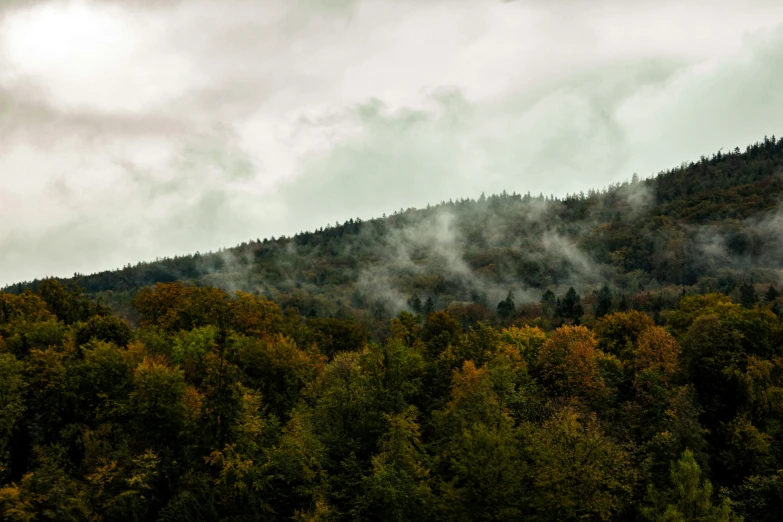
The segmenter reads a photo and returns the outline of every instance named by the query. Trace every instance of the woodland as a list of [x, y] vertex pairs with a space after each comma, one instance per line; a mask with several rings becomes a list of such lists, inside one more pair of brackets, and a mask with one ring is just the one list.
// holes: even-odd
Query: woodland
[[565, 198], [510, 194], [455, 201], [365, 221], [357, 219], [294, 236], [251, 241], [219, 252], [163, 259], [96, 274], [22, 282], [0, 290], [0, 516], [7, 521], [265, 521], [269, 520], [496, 521], [532, 520], [774, 521], [783, 513], [783, 324], [781, 320], [783, 141], [771, 137], [741, 150], [722, 152], [656, 175]]

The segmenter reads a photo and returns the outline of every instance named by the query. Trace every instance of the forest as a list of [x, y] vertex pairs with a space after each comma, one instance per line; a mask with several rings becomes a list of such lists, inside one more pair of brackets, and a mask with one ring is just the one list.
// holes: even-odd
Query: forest
[[508, 194], [452, 202], [366, 221], [355, 220], [286, 238], [257, 240], [214, 253], [165, 259], [86, 276], [23, 282], [0, 291], [0, 515], [7, 521], [351, 521], [571, 521], [777, 521], [783, 511], [783, 313], [780, 194], [783, 189], [783, 141], [772, 137], [741, 150], [715, 154], [658, 175], [564, 198]]
[[[783, 189], [783, 140], [773, 136], [740, 150], [716, 153], [644, 180], [637, 177], [598, 191], [571, 195], [562, 199], [541, 195], [502, 194], [443, 203], [423, 209], [403, 209], [391, 215], [369, 220], [356, 219], [288, 237], [257, 239], [218, 252], [166, 258], [90, 275], [75, 274], [63, 284], [78, 284], [90, 298], [99, 299], [133, 324], [137, 319], [131, 301], [139, 289], [161, 282], [184, 281], [221, 288], [231, 293], [238, 290], [264, 296], [307, 317], [357, 317], [372, 329], [380, 329], [401, 311], [417, 313], [410, 300], [430, 301], [433, 309], [473, 306], [491, 311], [512, 291], [517, 305], [536, 304], [547, 288], [561, 296], [572, 286], [591, 303], [604, 285], [609, 287], [617, 301], [647, 301], [650, 313], [662, 298], [666, 307], [674, 306], [682, 291], [696, 293], [723, 292], [739, 303], [742, 285], [754, 285], [758, 295], [780, 280], [783, 255], [783, 215], [779, 205]], [[17, 294], [28, 288], [36, 292], [39, 280], [10, 285], [4, 291]]]

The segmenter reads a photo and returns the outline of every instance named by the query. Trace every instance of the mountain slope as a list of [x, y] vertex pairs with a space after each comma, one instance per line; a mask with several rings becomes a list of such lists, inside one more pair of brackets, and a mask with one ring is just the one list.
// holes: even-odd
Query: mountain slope
[[[719, 290], [729, 293], [742, 282], [767, 283], [779, 281], [783, 248], [779, 206], [783, 183], [783, 141], [773, 137], [727, 155], [721, 152], [647, 179], [618, 184], [600, 192], [568, 196], [562, 200], [540, 196], [505, 194], [472, 200], [450, 201], [425, 209], [411, 209], [368, 221], [357, 220], [289, 237], [245, 243], [220, 252], [172, 258], [71, 279], [91, 294], [121, 309], [138, 289], [155, 283], [182, 280], [236, 290], [258, 292], [307, 315], [320, 316], [370, 311], [381, 320], [409, 307], [410, 297], [432, 298], [435, 307], [470, 302], [492, 307], [512, 290], [518, 302], [536, 302], [547, 287], [562, 293], [569, 285], [586, 294], [606, 283], [617, 293], [630, 295], [668, 285], [689, 286], [700, 292]], [[36, 285], [35, 281], [6, 289], [13, 291]]]

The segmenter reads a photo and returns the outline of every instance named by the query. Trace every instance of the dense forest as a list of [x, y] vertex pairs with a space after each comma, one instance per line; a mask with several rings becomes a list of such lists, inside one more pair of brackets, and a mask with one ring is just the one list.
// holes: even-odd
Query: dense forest
[[50, 279], [39, 284], [39, 293], [0, 294], [0, 509], [4, 520], [164, 521], [331, 520], [629, 520], [684, 521], [779, 520], [783, 503], [783, 325], [772, 309], [779, 299], [773, 287], [764, 302], [747, 307], [720, 293], [681, 297], [677, 306], [659, 313], [598, 311], [597, 318], [585, 315], [578, 294], [570, 290], [555, 306], [533, 325], [501, 307], [492, 318], [464, 326], [451, 309], [419, 315], [403, 312], [389, 322], [389, 334], [382, 342], [368, 341], [366, 330], [353, 318], [306, 318], [261, 296], [181, 283], [163, 283], [141, 290], [134, 300], [138, 321], [136, 328], [78, 292]]
[[0, 292], [0, 519], [11, 521], [249, 521], [258, 520], [507, 521], [526, 520], [777, 521], [783, 511], [783, 301], [780, 294], [783, 244], [780, 198], [783, 187], [783, 140], [769, 138], [742, 151], [721, 152], [656, 176], [565, 198], [509, 194], [452, 202], [368, 221], [357, 220], [288, 238], [255, 241], [216, 253], [160, 260], [93, 275], [19, 283]]
[[[618, 301], [648, 300], [658, 294], [672, 306], [683, 290], [690, 293], [723, 292], [740, 302], [742, 285], [753, 285], [759, 294], [780, 279], [783, 255], [783, 214], [778, 207], [783, 190], [783, 139], [772, 138], [729, 153], [720, 152], [645, 180], [636, 179], [598, 191], [558, 198], [504, 193], [475, 200], [450, 201], [421, 210], [411, 209], [368, 221], [358, 219], [289, 237], [255, 240], [215, 253], [169, 258], [87, 276], [77, 274], [63, 283], [76, 283], [91, 297], [98, 298], [132, 323], [137, 320], [131, 301], [139, 289], [160, 282], [186, 281], [221, 288], [231, 293], [237, 290], [262, 295], [307, 317], [361, 317], [379, 327], [402, 311], [419, 312], [410, 301], [430, 302], [432, 309], [473, 305], [491, 310], [512, 291], [517, 305], [536, 303], [547, 288], [561, 296], [572, 286], [591, 303], [605, 284]], [[18, 293], [27, 288], [36, 291], [39, 280], [6, 287], [7, 292]]]

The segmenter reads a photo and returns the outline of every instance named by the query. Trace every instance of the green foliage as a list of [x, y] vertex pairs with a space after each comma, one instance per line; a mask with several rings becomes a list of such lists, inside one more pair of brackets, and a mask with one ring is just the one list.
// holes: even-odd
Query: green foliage
[[611, 291], [607, 285], [604, 285], [598, 293], [595, 311], [595, 317], [600, 318], [612, 312], [613, 308], [612, 297]]
[[550, 332], [527, 323], [498, 328], [487, 322], [466, 323], [460, 306], [432, 313], [425, 319], [406, 312], [389, 322], [383, 342], [367, 341], [361, 325], [349, 318], [305, 318], [281, 311], [275, 303], [253, 295], [171, 284], [152, 289], [141, 298], [141, 326], [134, 329], [120, 319], [96, 314], [68, 325], [51, 317], [45, 303], [31, 294], [4, 295], [3, 343], [0, 347], [0, 440], [3, 450], [0, 501], [5, 519], [126, 520], [350, 520], [633, 520], [643, 515], [654, 520], [734, 520], [727, 494], [716, 497], [712, 483], [735, 496], [737, 511], [752, 519], [766, 506], [777, 506], [783, 418], [783, 350], [780, 319], [763, 307], [744, 308], [723, 295], [685, 296], [661, 316], [668, 328], [656, 327], [648, 312], [610, 312], [588, 326], [565, 325]]
[[[773, 173], [783, 162], [783, 141], [768, 139], [742, 153], [718, 155], [646, 180], [559, 200], [505, 194], [398, 213], [381, 220], [350, 222], [289, 238], [245, 244], [218, 255], [188, 256], [82, 278], [87, 295], [71, 284], [50, 279], [0, 292], [0, 520], [178, 521], [517, 520], [777, 520], [783, 507], [783, 324], [779, 315], [783, 305], [775, 287], [783, 244], [764, 213], [776, 206], [783, 184]], [[454, 234], [445, 245], [434, 245], [445, 232], [427, 229], [446, 212]], [[100, 293], [118, 309], [115, 315], [89, 298]], [[205, 282], [254, 291], [228, 293]], [[708, 252], [726, 251], [720, 260]]]
[[581, 298], [574, 288], [570, 287], [565, 296], [557, 301], [556, 314], [561, 317], [566, 319], [570, 319], [577, 325], [579, 321], [584, 314], [584, 310], [581, 302]]
[[111, 342], [120, 347], [125, 347], [130, 342], [133, 334], [130, 325], [125, 321], [117, 317], [109, 316], [104, 317], [100, 316], [93, 316], [85, 323], [80, 324], [77, 328], [75, 334], [75, 340], [78, 345], [83, 345], [94, 339], [100, 341]]
[[630, 499], [635, 477], [628, 453], [605, 436], [592, 414], [580, 414], [574, 409], [566, 407], [540, 426], [528, 425], [525, 429], [525, 455], [534, 469], [531, 475], [531, 491], [528, 495], [533, 520], [576, 520], [583, 519], [608, 520], [623, 508]]
[[726, 522], [742, 519], [733, 514], [729, 499], [725, 498], [717, 505], [713, 505], [713, 487], [710, 481], [702, 479], [702, 472], [691, 451], [686, 449], [678, 461], [672, 462], [670, 474], [670, 487], [661, 493], [650, 486], [648, 495], [651, 506], [643, 510], [646, 519], [657, 521], [668, 522], [702, 521], [707, 522]]
[[501, 301], [497, 306], [497, 312], [499, 317], [506, 319], [513, 317], [515, 313], [515, 305], [513, 293], [510, 290], [505, 300]]
[[5, 478], [9, 470], [10, 444], [11, 438], [26, 409], [24, 395], [27, 384], [23, 376], [24, 365], [11, 354], [0, 352], [0, 477]]

